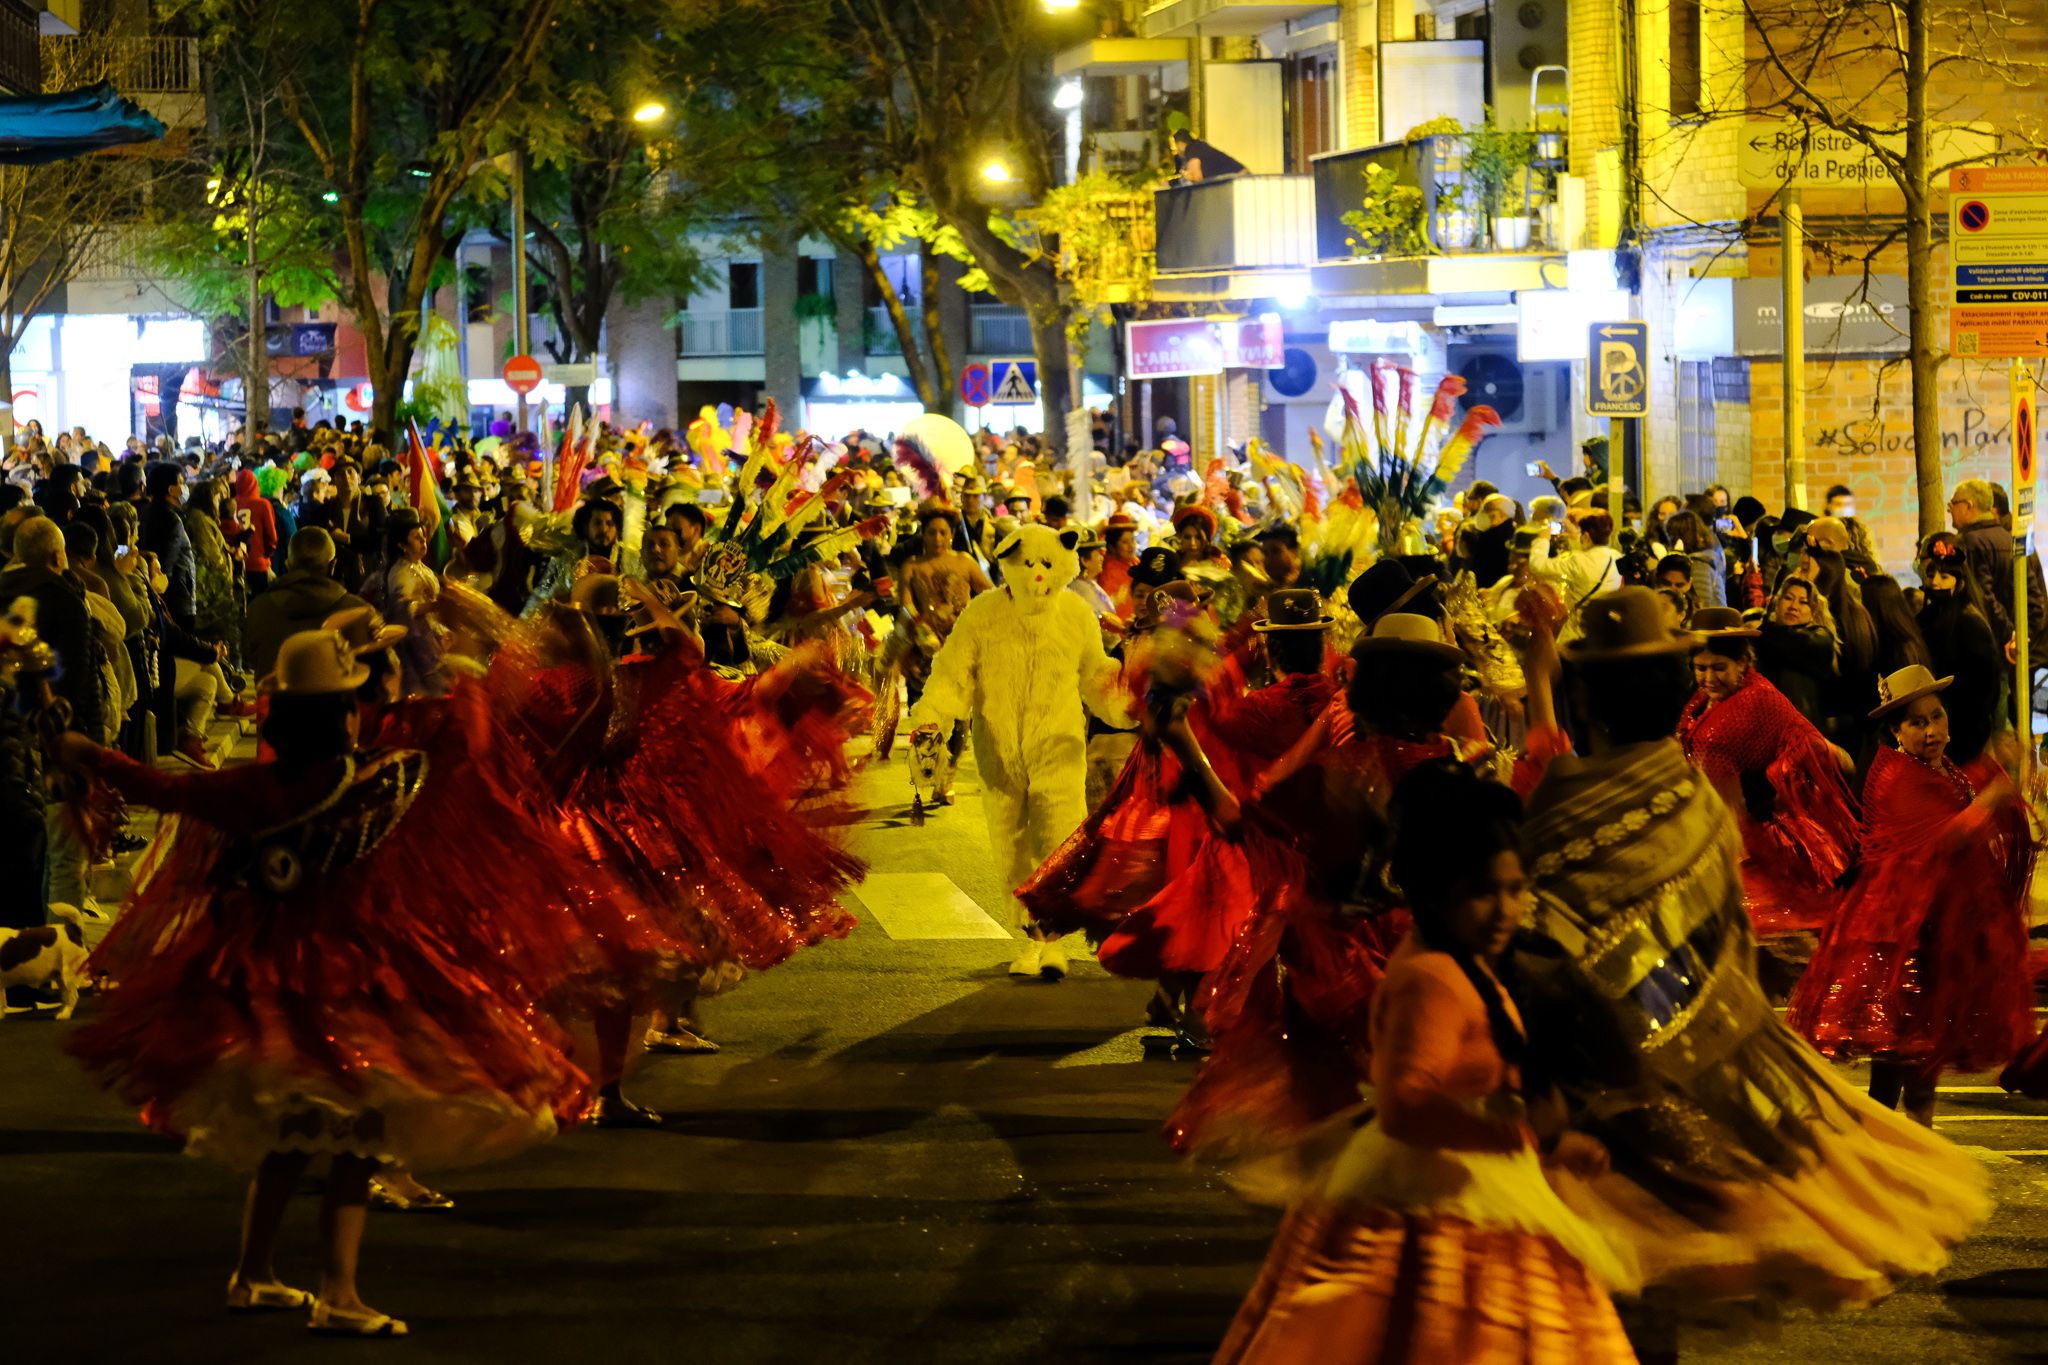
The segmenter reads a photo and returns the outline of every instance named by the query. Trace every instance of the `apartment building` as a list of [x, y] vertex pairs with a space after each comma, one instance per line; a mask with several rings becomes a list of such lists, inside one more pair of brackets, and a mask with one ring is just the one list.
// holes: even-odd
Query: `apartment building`
[[[1246, 174], [1155, 193], [1156, 268], [1151, 301], [1133, 313], [1183, 319], [1279, 318], [1282, 364], [1131, 384], [1187, 417], [1199, 449], [1257, 434], [1300, 456], [1341, 372], [1383, 355], [1432, 375], [1455, 369], [1506, 419], [1470, 472], [1526, 496], [1542, 487], [1526, 470], [1537, 458], [1567, 468], [1580, 441], [1609, 427], [1585, 414], [1587, 330], [1595, 322], [1641, 317], [1651, 324], [1651, 418], [1621, 439], [1632, 487], [1652, 494], [1720, 482], [1775, 498], [1783, 487], [1777, 189], [1742, 183], [1743, 145], [1776, 117], [1759, 23], [1792, 22], [1792, 5], [1728, 0], [1631, 0], [1620, 6], [1563, 0], [1348, 0], [1323, 4], [1133, 0], [1059, 55], [1056, 79], [1080, 82], [1084, 145], [1106, 166], [1146, 139], [1157, 155], [1167, 118], [1184, 114], [1196, 134], [1247, 166]], [[1903, 202], [1888, 182], [1807, 192], [1806, 476], [1812, 501], [1837, 480], [1856, 487], [1889, 562], [1908, 558], [1915, 514], [1901, 251], [1872, 249], [1897, 233]], [[2048, 123], [2048, 76], [1992, 78], [1960, 67], [1938, 73], [1930, 102], [1943, 124], [1991, 146]], [[1952, 361], [1944, 371], [1943, 462], [1950, 477], [1994, 472], [2004, 457], [2003, 378], [1992, 365]], [[2048, 0], [2022, 0], [2012, 46], [2022, 62], [2048, 51]], [[1885, 83], [1866, 58], [1827, 71], [1842, 99], [1864, 99]]]

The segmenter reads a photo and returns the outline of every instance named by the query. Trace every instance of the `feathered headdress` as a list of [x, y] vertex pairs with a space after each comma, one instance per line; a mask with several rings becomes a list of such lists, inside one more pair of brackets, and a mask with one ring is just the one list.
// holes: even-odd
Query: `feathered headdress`
[[805, 534], [857, 474], [853, 469], [832, 470], [812, 488], [802, 488], [807, 470], [836, 463], [837, 453], [809, 436], [795, 443], [787, 463], [777, 463], [771, 417], [755, 427], [756, 441], [742, 470], [738, 493], [727, 514], [710, 537], [692, 581], [697, 590], [711, 600], [740, 609], [755, 623], [764, 620], [776, 585], [809, 566], [833, 558], [888, 527], [886, 516], [820, 534]]

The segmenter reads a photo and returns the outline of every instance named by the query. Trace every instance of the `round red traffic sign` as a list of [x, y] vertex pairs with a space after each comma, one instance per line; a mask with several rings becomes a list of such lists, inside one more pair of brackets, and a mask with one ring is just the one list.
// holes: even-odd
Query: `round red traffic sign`
[[1972, 200], [1963, 204], [1958, 213], [1958, 222], [1966, 231], [1973, 232], [1982, 231], [1990, 222], [1990, 210], [1988, 205], [1981, 201]]
[[507, 360], [502, 372], [503, 381], [517, 393], [523, 395], [529, 394], [539, 387], [543, 379], [543, 371], [539, 362], [531, 355], [517, 355]]
[[964, 368], [960, 373], [959, 389], [963, 404], [977, 408], [988, 405], [992, 394], [992, 370], [987, 364], [975, 363]]

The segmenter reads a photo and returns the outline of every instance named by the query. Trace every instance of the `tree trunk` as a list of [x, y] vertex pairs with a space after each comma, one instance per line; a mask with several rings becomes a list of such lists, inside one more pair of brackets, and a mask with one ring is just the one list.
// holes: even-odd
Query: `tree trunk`
[[[915, 328], [899, 293], [881, 265], [878, 252], [872, 244], [863, 242], [858, 255], [869, 278], [876, 286], [899, 342], [900, 351], [911, 383], [926, 411], [935, 411], [943, 395], [937, 388], [918, 341]], [[922, 282], [927, 301], [932, 295], [932, 281], [928, 276]]]
[[1919, 531], [1922, 538], [1946, 527], [1946, 502], [1941, 463], [1940, 369], [1946, 357], [1934, 334], [1932, 196], [1929, 186], [1927, 85], [1928, 81], [1929, 0], [1905, 0], [1906, 52], [1906, 132], [1904, 197], [1906, 212], [1910, 366]]
[[924, 397], [926, 411], [950, 416], [954, 416], [957, 375], [945, 338], [941, 311], [942, 281], [943, 272], [929, 242], [922, 242], [920, 250], [920, 265], [923, 288], [922, 309], [925, 336], [931, 356], [932, 394]]
[[1030, 311], [1045, 443], [1047, 448], [1063, 457], [1071, 468], [1073, 455], [1066, 448], [1066, 414], [1078, 398], [1072, 391], [1069, 372], [1069, 346], [1064, 316], [1057, 310], [1042, 311]]
[[12, 353], [18, 341], [18, 335], [0, 334], [0, 449], [10, 450], [14, 447], [17, 429], [13, 406]]
[[252, 259], [246, 277], [249, 320], [243, 369], [245, 401], [245, 427], [252, 435], [257, 428], [269, 429], [271, 416], [268, 385], [270, 369], [267, 347], [267, 295], [263, 286], [260, 264]]
[[801, 424], [802, 380], [800, 323], [796, 316], [797, 284], [797, 241], [783, 238], [764, 250], [761, 268], [762, 333], [765, 386], [778, 405], [784, 428], [793, 431]]

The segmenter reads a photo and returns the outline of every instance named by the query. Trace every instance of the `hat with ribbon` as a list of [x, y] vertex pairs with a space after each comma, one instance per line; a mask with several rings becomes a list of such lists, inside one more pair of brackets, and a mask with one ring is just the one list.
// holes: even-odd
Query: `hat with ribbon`
[[1278, 590], [1267, 596], [1267, 618], [1253, 623], [1253, 630], [1259, 632], [1327, 631], [1334, 623], [1334, 618], [1325, 612], [1320, 594], [1312, 588]]
[[313, 696], [353, 692], [367, 681], [372, 670], [358, 658], [347, 639], [335, 630], [295, 632], [280, 645], [273, 671], [261, 681], [260, 689], [271, 696]]
[[334, 613], [323, 621], [321, 630], [340, 633], [358, 657], [378, 652], [389, 648], [409, 633], [405, 626], [388, 624], [375, 608], [363, 606]]
[[1745, 622], [1741, 611], [1737, 607], [1711, 606], [1696, 610], [1690, 621], [1690, 633], [1710, 639], [1721, 638], [1755, 638], [1761, 635], [1760, 629]]
[[1953, 676], [1936, 678], [1929, 668], [1920, 664], [1912, 664], [1878, 679], [1879, 706], [1870, 713], [1872, 718], [1879, 718], [1902, 709], [1921, 697], [1940, 692], [1952, 684]]

